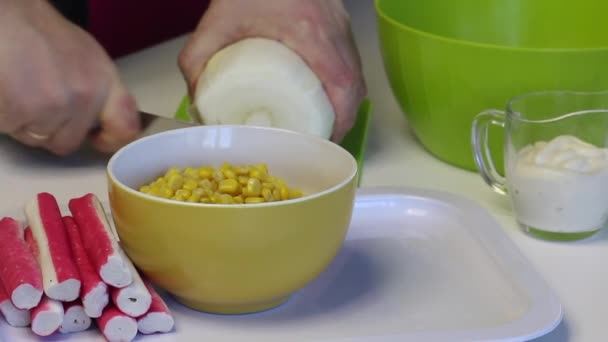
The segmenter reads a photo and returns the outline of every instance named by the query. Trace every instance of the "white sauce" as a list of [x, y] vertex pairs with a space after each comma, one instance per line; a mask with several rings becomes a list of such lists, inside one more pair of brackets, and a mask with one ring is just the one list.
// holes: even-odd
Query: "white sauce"
[[572, 233], [593, 231], [602, 228], [608, 216], [608, 149], [596, 147], [573, 136], [561, 135], [548, 142], [541, 141], [520, 150], [512, 161], [507, 172], [507, 179], [514, 209], [518, 220], [524, 225], [544, 231]]

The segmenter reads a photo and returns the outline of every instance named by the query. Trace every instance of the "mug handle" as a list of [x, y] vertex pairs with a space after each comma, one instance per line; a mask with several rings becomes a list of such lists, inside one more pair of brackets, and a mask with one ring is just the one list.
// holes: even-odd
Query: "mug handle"
[[492, 158], [488, 143], [488, 131], [490, 124], [505, 128], [505, 112], [498, 110], [492, 109], [481, 112], [473, 119], [471, 141], [474, 153], [474, 157], [476, 165], [484, 181], [497, 192], [503, 195], [507, 193], [506, 183], [504, 178], [497, 171]]

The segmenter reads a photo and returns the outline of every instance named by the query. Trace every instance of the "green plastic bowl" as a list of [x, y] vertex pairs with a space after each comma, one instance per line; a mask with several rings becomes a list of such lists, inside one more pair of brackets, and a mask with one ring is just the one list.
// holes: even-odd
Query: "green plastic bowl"
[[[470, 133], [473, 117], [482, 110], [492, 108], [502, 109], [512, 97], [529, 92], [551, 90], [599, 91], [608, 89], [608, 21], [604, 18], [608, 10], [608, 1], [604, 0], [453, 0], [376, 0], [380, 45], [385, 69], [394, 95], [418, 139], [427, 150], [443, 161], [470, 170], [476, 170], [470, 143]], [[490, 129], [490, 147], [499, 171], [503, 169], [503, 132], [499, 129]]]

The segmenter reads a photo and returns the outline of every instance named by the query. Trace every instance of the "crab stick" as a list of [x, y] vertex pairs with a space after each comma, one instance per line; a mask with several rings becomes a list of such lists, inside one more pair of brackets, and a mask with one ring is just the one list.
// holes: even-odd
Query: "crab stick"
[[72, 301], [78, 298], [81, 285], [80, 277], [75, 263], [73, 259], [66, 231], [56, 199], [50, 193], [39, 193], [36, 198], [28, 202], [26, 206], [26, 214], [30, 228], [38, 249], [38, 262], [42, 271], [43, 286], [45, 294], [52, 299], [63, 301]]
[[92, 321], [90, 317], [86, 314], [83, 306], [80, 300], [78, 300], [71, 302], [63, 302], [64, 310], [64, 315], [63, 320], [59, 329], [59, 333], [71, 333], [84, 331], [88, 329], [91, 325]]
[[0, 222], [0, 279], [14, 306], [19, 309], [30, 309], [36, 306], [40, 302], [43, 292], [42, 281], [42, 277], [38, 263], [35, 257], [29, 249], [24, 239], [23, 227], [21, 223], [9, 217], [5, 217]]
[[138, 326], [138, 331], [143, 334], [162, 333], [170, 332], [174, 326], [174, 319], [167, 305], [161, 297], [152, 286], [150, 282], [145, 281], [145, 285], [152, 297], [152, 302], [150, 308], [147, 313], [137, 318]]
[[149, 309], [151, 305], [152, 299], [151, 295], [147, 288], [138, 271], [128, 257], [121, 251], [119, 252], [123, 255], [132, 276], [134, 280], [127, 286], [123, 288], [111, 288], [111, 297], [114, 304], [120, 311], [132, 317], [137, 317], [146, 313]]
[[89, 317], [94, 318], [100, 317], [104, 307], [108, 304], [109, 300], [108, 287], [102, 280], [91, 264], [84, 248], [78, 226], [72, 217], [68, 216], [63, 218], [74, 258], [79, 271], [82, 282], [80, 296], [85, 312]]
[[14, 306], [11, 300], [5, 290], [3, 285], [0, 283], [0, 311], [9, 325], [16, 327], [24, 327], [29, 325], [31, 321], [30, 310], [19, 309]]
[[83, 245], [88, 254], [93, 265], [103, 281], [114, 287], [121, 288], [129, 285], [132, 281], [132, 275], [126, 261], [121, 253], [121, 249], [112, 231], [111, 227], [104, 210], [96, 196], [93, 194], [88, 194], [79, 198], [74, 198], [69, 201], [69, 207], [72, 214], [80, 229]]
[[36, 335], [43, 336], [48, 336], [56, 332], [60, 327], [63, 321], [64, 315], [64, 308], [62, 302], [52, 299], [45, 295], [38, 306], [31, 311], [31, 329]]
[[105, 308], [101, 317], [96, 319], [99, 329], [107, 340], [111, 342], [127, 342], [132, 340], [136, 337], [138, 330], [136, 319], [124, 314], [111, 304], [110, 304]]

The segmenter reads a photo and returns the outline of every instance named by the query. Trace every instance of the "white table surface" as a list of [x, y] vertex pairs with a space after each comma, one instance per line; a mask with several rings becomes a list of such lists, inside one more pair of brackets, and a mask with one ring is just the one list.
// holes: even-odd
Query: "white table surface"
[[[355, 37], [362, 56], [370, 96], [375, 108], [367, 158], [364, 166], [362, 186], [394, 185], [411, 186], [449, 191], [475, 200], [488, 210], [503, 226], [505, 231], [558, 294], [564, 307], [565, 319], [555, 331], [537, 340], [541, 342], [558, 341], [608, 341], [608, 235], [605, 231], [590, 240], [574, 243], [553, 243], [536, 240], [522, 233], [513, 220], [508, 202], [485, 185], [477, 174], [450, 166], [434, 158], [424, 150], [414, 137], [391, 92], [383, 69], [378, 46], [375, 14], [372, 1], [350, 0], [346, 2], [351, 14]], [[60, 202], [89, 191], [106, 200], [105, 158], [86, 150], [68, 158], [60, 159], [43, 152], [21, 146], [4, 137], [0, 137], [0, 180], [2, 187], [0, 194], [0, 211], [13, 211], [38, 192], [47, 191], [55, 194]], [[175, 59], [186, 38], [181, 37], [119, 60], [118, 64], [124, 79], [136, 97], [142, 110], [171, 115], [185, 92], [185, 88]]]

